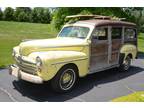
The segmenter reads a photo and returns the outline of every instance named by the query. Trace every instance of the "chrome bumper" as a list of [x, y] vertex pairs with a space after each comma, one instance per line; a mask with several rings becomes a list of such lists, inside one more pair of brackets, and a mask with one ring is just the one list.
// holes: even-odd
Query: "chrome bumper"
[[14, 76], [18, 78], [19, 79], [20, 79], [30, 82], [38, 84], [42, 84], [43, 82], [42, 78], [41, 78], [38, 76], [29, 74], [22, 71], [21, 71], [17, 65], [13, 64], [14, 65], [10, 65], [9, 68], [9, 74]]

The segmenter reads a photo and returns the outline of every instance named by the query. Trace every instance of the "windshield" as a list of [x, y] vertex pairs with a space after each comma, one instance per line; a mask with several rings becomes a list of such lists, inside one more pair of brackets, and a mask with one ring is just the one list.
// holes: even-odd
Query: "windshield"
[[89, 32], [89, 28], [87, 27], [74, 26], [70, 26], [68, 27], [64, 27], [62, 31], [60, 32], [59, 37], [69, 37], [80, 38], [85, 39], [87, 36]]

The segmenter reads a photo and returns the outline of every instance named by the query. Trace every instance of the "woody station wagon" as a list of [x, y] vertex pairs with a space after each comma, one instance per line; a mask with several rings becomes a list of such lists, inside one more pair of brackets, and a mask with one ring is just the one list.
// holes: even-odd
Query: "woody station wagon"
[[92, 15], [74, 15], [72, 16], [67, 16], [68, 19], [75, 18], [79, 19], [79, 20], [65, 24], [64, 26], [56, 38], [50, 39], [30, 40], [20, 43], [20, 45], [13, 48], [13, 52], [12, 54], [14, 58], [16, 63], [10, 66], [10, 74], [15, 76], [19, 79], [38, 84], [41, 84], [49, 80], [53, 89], [57, 92], [67, 92], [73, 88], [78, 78], [83, 77], [87, 75], [105, 70], [116, 67], [122, 71], [126, 71], [130, 68], [131, 60], [137, 58], [137, 35], [136, 24], [124, 21], [119, 18], [113, 18], [108, 16]]

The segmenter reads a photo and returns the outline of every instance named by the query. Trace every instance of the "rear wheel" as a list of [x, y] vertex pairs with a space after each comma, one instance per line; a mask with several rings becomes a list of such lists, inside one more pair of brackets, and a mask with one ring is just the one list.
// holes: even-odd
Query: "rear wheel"
[[132, 57], [128, 56], [127, 57], [123, 59], [123, 61], [120, 65], [120, 70], [123, 71], [128, 71], [130, 67], [131, 63], [131, 58]]
[[61, 69], [60, 70], [55, 77], [51, 80], [51, 84], [54, 91], [59, 92], [66, 92], [71, 90], [74, 86], [76, 82], [77, 78], [77, 73], [75, 69], [69, 66], [66, 66]]

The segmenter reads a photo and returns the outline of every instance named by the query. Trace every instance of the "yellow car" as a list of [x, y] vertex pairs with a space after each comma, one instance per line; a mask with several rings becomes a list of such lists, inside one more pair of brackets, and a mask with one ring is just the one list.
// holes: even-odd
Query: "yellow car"
[[62, 29], [59, 33], [57, 37], [52, 39], [30, 40], [25, 41], [21, 43], [17, 46], [13, 48], [13, 56], [16, 63], [10, 66], [10, 74], [15, 76], [19, 79], [38, 84], [41, 84], [49, 80], [53, 89], [57, 92], [65, 92], [69, 91], [73, 88], [76, 83], [78, 78], [88, 76], [86, 75], [106, 70], [111, 68], [118, 67], [122, 71], [126, 71], [130, 68], [131, 60], [137, 58], [137, 34], [136, 25], [133, 23], [122, 21], [119, 19], [114, 19], [108, 16], [90, 15], [75, 15], [73, 16], [68, 16], [68, 18], [77, 18], [81, 19], [82, 18], [86, 20], [79, 20], [75, 22], [67, 23]]

